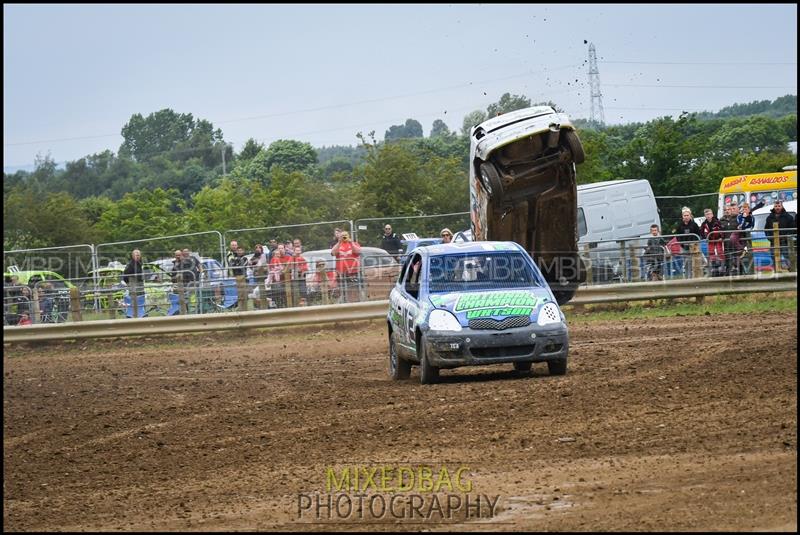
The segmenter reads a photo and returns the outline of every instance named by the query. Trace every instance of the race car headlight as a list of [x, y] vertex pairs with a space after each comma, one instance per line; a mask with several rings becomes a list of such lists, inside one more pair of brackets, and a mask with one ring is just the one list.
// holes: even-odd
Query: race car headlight
[[561, 315], [558, 306], [554, 303], [550, 302], [542, 306], [539, 312], [537, 323], [539, 326], [543, 326], [561, 322]]
[[446, 310], [437, 310], [432, 311], [429, 317], [428, 322], [430, 329], [442, 331], [461, 331], [462, 328], [455, 316]]

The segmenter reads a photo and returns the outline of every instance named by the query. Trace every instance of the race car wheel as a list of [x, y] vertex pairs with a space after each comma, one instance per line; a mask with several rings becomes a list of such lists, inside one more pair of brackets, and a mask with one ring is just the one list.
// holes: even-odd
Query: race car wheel
[[514, 365], [514, 369], [519, 372], [526, 373], [530, 372], [532, 367], [532, 363], [530, 362], [514, 362], [513, 365]]
[[550, 375], [565, 375], [567, 371], [567, 359], [562, 359], [560, 360], [552, 360], [547, 362], [548, 366], [548, 370]]
[[493, 163], [489, 162], [484, 162], [479, 166], [480, 180], [482, 185], [491, 199], [496, 202], [502, 199], [503, 195], [503, 185], [498, 172]]
[[394, 340], [393, 336], [390, 332], [389, 339], [389, 369], [391, 378], [395, 380], [409, 379], [411, 368], [411, 363], [406, 360], [399, 357]]
[[564, 143], [572, 155], [575, 164], [582, 164], [585, 160], [585, 153], [581, 142], [576, 132], [568, 130], [563, 132]]
[[439, 368], [430, 364], [425, 347], [424, 339], [420, 339], [418, 349], [420, 360], [420, 384], [431, 384], [436, 382], [439, 377]]

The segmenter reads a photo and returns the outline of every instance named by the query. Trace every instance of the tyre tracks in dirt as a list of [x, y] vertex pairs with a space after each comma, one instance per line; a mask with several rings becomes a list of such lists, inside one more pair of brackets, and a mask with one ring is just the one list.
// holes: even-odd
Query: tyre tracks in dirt
[[[551, 378], [541, 363], [527, 376], [513, 372], [510, 365], [443, 371], [441, 384], [420, 386], [416, 367], [409, 381], [389, 381], [386, 333], [381, 322], [244, 335], [200, 336], [6, 348], [4, 359], [4, 523], [9, 530], [406, 529], [411, 531], [464, 529], [535, 530], [767, 530], [796, 528], [797, 343], [795, 313], [777, 313], [767, 318], [730, 315], [581, 323], [570, 325], [570, 362], [567, 376]], [[496, 518], [455, 524], [300, 524], [296, 514], [297, 494], [324, 490], [326, 467], [362, 464], [422, 463], [468, 465], [476, 491], [501, 496]]]

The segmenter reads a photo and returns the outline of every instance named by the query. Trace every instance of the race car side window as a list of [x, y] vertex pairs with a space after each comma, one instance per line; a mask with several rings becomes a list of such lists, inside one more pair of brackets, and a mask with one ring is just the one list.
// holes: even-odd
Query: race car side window
[[421, 255], [417, 254], [412, 256], [410, 263], [408, 265], [405, 287], [407, 293], [416, 300], [419, 296], [419, 290], [420, 276], [422, 269], [422, 260]]
[[397, 280], [398, 284], [404, 284], [405, 275], [407, 271], [407, 269], [410, 263], [411, 257], [407, 257], [403, 263]]

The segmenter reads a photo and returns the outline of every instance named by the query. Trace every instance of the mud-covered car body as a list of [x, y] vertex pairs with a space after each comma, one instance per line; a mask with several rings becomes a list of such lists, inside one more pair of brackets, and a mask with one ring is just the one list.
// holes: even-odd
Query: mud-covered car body
[[408, 377], [412, 363], [421, 366], [421, 382], [434, 382], [440, 368], [505, 363], [513, 363], [519, 371], [529, 370], [532, 362], [547, 361], [553, 374], [565, 374], [568, 351], [568, 335], [566, 322], [553, 294], [533, 260], [519, 244], [512, 242], [465, 242], [429, 246], [416, 249], [407, 258], [390, 296], [390, 307], [387, 318], [390, 347], [390, 374], [397, 379]]
[[580, 283], [585, 281], [585, 268], [578, 255], [577, 238], [577, 201], [575, 165], [583, 162], [585, 157], [582, 145], [568, 116], [548, 106], [538, 106], [504, 114], [486, 121], [472, 128], [470, 136], [470, 199], [472, 236], [475, 241], [491, 240], [516, 241], [532, 254], [561, 305], [569, 301]]

